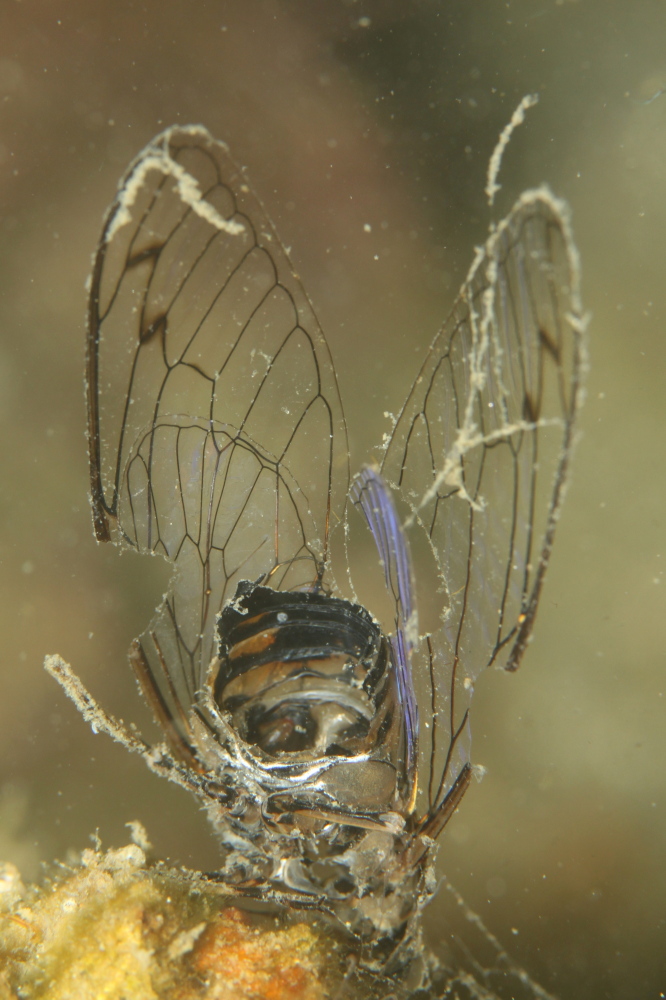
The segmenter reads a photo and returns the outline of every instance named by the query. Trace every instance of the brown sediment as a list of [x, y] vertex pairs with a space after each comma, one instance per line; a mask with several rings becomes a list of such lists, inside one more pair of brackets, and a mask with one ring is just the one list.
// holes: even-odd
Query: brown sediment
[[323, 1000], [339, 991], [341, 954], [330, 928], [301, 920], [242, 911], [227, 889], [190, 873], [171, 869], [161, 864], [147, 864], [144, 852], [134, 844], [118, 850], [85, 850], [79, 866], [60, 870], [55, 878], [44, 885], [25, 888], [14, 865], [0, 865], [0, 1000], [15, 1000], [22, 996], [54, 1000], [116, 1000], [120, 997], [145, 1000]]

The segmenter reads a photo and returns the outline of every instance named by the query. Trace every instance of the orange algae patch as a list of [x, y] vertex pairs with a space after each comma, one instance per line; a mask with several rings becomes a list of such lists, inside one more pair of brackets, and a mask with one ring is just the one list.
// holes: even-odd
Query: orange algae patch
[[298, 924], [278, 930], [259, 930], [251, 925], [246, 914], [231, 906], [209, 924], [196, 943], [191, 956], [191, 967], [208, 979], [209, 991], [204, 995], [211, 1000], [246, 997], [256, 1000], [317, 1000], [324, 995], [321, 976], [322, 956], [318, 937], [308, 925]]

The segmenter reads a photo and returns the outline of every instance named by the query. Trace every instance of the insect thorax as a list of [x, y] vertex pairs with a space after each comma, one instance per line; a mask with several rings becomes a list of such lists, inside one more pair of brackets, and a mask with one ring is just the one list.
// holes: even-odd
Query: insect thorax
[[198, 732], [197, 753], [210, 778], [215, 774], [228, 792], [224, 803], [207, 792], [207, 807], [227, 854], [221, 876], [236, 886], [260, 885], [333, 913], [354, 931], [371, 940], [401, 938], [420, 898], [422, 865], [407, 861], [414, 823], [411, 808], [412, 789], [405, 762], [404, 718], [397, 696], [393, 647], [368, 612], [358, 605], [317, 592], [282, 592], [245, 582], [218, 618], [219, 654], [213, 665], [201, 716], [208, 724]]

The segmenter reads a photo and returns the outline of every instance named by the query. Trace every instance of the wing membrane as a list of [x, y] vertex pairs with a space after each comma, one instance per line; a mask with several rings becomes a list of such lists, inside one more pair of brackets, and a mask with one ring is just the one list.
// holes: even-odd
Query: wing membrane
[[434, 725], [421, 733], [422, 745], [431, 759], [431, 808], [437, 808], [466, 760], [466, 712], [473, 681], [487, 665], [516, 669], [529, 639], [558, 516], [572, 441], [573, 420], [581, 400], [582, 341], [583, 323], [578, 293], [578, 264], [565, 209], [546, 189], [526, 192], [479, 252], [450, 317], [432, 345], [389, 440], [382, 467], [383, 477], [398, 490], [427, 532], [439, 572], [430, 589], [444, 594], [445, 607], [441, 624], [421, 647], [421, 672], [431, 675]]
[[201, 127], [171, 128], [152, 141], [131, 166], [110, 209], [95, 262], [90, 301], [88, 353], [89, 434], [93, 509], [97, 538], [120, 540], [142, 552], [159, 552], [176, 566], [172, 589], [135, 653], [143, 682], [162, 719], [173, 717], [182, 733], [189, 707], [211, 660], [215, 618], [240, 579], [268, 578], [275, 589], [311, 585], [320, 580], [327, 562], [330, 515], [341, 516], [348, 485], [346, 433], [331, 356], [314, 314], [264, 211], [222, 143], [217, 142]]
[[366, 465], [352, 483], [351, 495], [355, 504], [361, 509], [372, 535], [383, 566], [386, 586], [395, 604], [396, 612], [392, 640], [397, 678], [397, 690], [404, 722], [406, 753], [406, 770], [413, 786], [418, 763], [417, 756], [419, 720], [418, 706], [412, 678], [411, 658], [417, 631], [416, 610], [413, 603], [414, 585], [409, 550], [389, 491], [375, 468]]

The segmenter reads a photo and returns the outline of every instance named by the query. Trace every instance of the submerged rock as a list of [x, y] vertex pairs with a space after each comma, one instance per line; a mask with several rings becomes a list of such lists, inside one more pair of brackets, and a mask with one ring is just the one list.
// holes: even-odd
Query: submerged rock
[[126, 997], [135, 1000], [228, 1000], [318, 1000], [331, 995], [336, 979], [339, 984], [344, 950], [327, 928], [290, 916], [242, 910], [228, 889], [190, 872], [147, 863], [144, 851], [134, 843], [119, 850], [84, 850], [78, 867], [61, 867], [51, 880], [40, 886], [24, 887], [17, 869], [8, 863], [0, 867], [0, 999], [9, 1000], [27, 997], [54, 1000], [96, 1000]]

